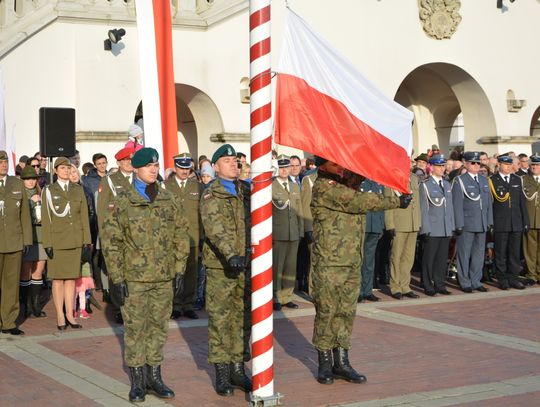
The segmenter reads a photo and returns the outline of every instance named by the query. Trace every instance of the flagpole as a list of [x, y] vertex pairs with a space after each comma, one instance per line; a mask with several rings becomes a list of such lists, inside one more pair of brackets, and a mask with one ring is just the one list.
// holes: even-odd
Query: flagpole
[[250, 0], [250, 84], [251, 166], [252, 176], [251, 215], [252, 224], [251, 235], [252, 254], [251, 258], [252, 312], [252, 362], [253, 390], [251, 396], [251, 405], [260, 407], [280, 405], [280, 395], [274, 393], [273, 369], [273, 311], [272, 268], [272, 205], [271, 201], [272, 165], [271, 157], [272, 137], [271, 91], [270, 24], [270, 0]]

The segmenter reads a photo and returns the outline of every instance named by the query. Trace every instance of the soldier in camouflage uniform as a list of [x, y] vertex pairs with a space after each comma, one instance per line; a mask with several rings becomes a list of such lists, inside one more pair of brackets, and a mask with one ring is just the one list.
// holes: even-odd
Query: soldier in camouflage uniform
[[203, 261], [207, 271], [207, 298], [206, 307], [209, 317], [208, 326], [209, 362], [215, 364], [216, 374], [216, 391], [219, 395], [228, 396], [233, 395], [233, 386], [250, 393], [252, 385], [244, 370], [244, 362], [249, 360], [250, 307], [249, 302], [248, 256], [250, 224], [250, 190], [247, 184], [237, 179], [238, 170], [235, 150], [227, 144], [221, 147], [214, 153], [212, 160], [218, 177], [205, 190], [200, 204], [201, 216], [204, 228], [205, 238], [203, 249]]
[[319, 355], [318, 381], [323, 384], [332, 384], [334, 378], [340, 378], [355, 383], [364, 383], [367, 377], [356, 372], [349, 363], [348, 354], [360, 283], [361, 246], [359, 237], [362, 233], [362, 215], [369, 211], [377, 211], [407, 206], [411, 200], [409, 194], [398, 197], [384, 197], [377, 194], [360, 192], [343, 184], [343, 168], [337, 164], [317, 157], [318, 177], [314, 184], [311, 206], [313, 218], [313, 233], [314, 237], [311, 280], [313, 298], [316, 310], [313, 339], [313, 343]]
[[130, 371], [131, 389], [129, 395], [130, 401], [144, 401], [147, 389], [163, 398], [173, 398], [175, 393], [162, 382], [160, 366], [163, 360], [163, 347], [167, 339], [168, 323], [172, 308], [173, 288], [171, 281], [175, 280], [175, 289], [180, 290], [189, 248], [189, 243], [186, 232], [188, 226], [182, 212], [172, 194], [158, 186], [156, 182], [159, 166], [157, 151], [151, 148], [143, 148], [133, 155], [132, 164], [135, 169], [135, 178], [132, 187], [119, 193], [113, 202], [115, 206], [106, 214], [102, 230], [102, 246], [110, 278], [120, 294], [121, 309], [124, 321], [124, 360]]

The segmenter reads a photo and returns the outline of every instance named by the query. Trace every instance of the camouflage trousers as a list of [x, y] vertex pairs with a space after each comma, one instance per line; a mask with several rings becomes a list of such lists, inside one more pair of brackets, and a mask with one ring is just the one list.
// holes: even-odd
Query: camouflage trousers
[[125, 298], [125, 303], [121, 310], [124, 321], [124, 357], [126, 365], [130, 367], [142, 366], [146, 363], [152, 366], [160, 365], [163, 360], [163, 348], [167, 338], [168, 330], [168, 323], [171, 314], [173, 293], [171, 281], [152, 283], [128, 282], [129, 297]]
[[232, 275], [222, 269], [207, 268], [206, 307], [208, 314], [208, 338], [209, 354], [208, 359], [209, 363], [223, 363], [249, 361], [250, 357], [249, 342], [251, 327], [250, 298], [250, 279], [246, 278], [248, 271], [237, 276]]
[[313, 344], [317, 350], [328, 350], [338, 347], [349, 349], [353, 325], [356, 313], [357, 300], [360, 287], [360, 278], [359, 267], [357, 265], [348, 267], [321, 267], [313, 266], [311, 274], [311, 292], [316, 311], [313, 338]]

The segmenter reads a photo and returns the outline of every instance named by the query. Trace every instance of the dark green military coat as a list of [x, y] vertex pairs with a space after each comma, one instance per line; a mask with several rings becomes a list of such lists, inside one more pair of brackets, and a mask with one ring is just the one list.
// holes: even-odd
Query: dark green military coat
[[131, 187], [117, 195], [113, 202], [115, 207], [106, 214], [101, 233], [102, 248], [111, 280], [116, 284], [123, 281], [146, 282], [161, 282], [171, 280], [176, 274], [184, 272], [187, 256], [189, 252], [189, 243], [186, 231], [188, 227], [182, 211], [171, 192], [158, 187], [158, 193], [154, 202], [148, 201]]
[[[385, 211], [385, 228], [388, 230], [393, 229], [397, 232], [418, 232], [421, 225], [421, 213], [418, 176], [411, 174], [409, 182], [409, 191], [412, 195], [413, 199], [407, 208], [403, 209], [399, 208]], [[386, 188], [384, 194], [387, 197], [397, 196], [393, 190]]]
[[304, 176], [302, 180], [302, 185], [301, 196], [303, 209], [302, 213], [304, 218], [304, 232], [313, 232], [313, 222], [310, 204], [311, 204], [312, 195], [312, 191], [314, 183], [317, 178], [317, 170], [308, 175]]
[[523, 192], [526, 198], [525, 202], [529, 217], [530, 229], [540, 229], [540, 183], [536, 181], [532, 175], [524, 175], [522, 178], [523, 188]]
[[104, 220], [108, 211], [110, 211], [114, 208], [113, 199], [121, 192], [131, 188], [131, 183], [134, 177], [133, 173], [128, 179], [124, 174], [118, 171], [113, 174], [108, 174], [107, 176], [103, 177], [98, 188], [96, 209], [98, 225], [99, 230], [102, 230]]
[[22, 250], [24, 245], [32, 245], [32, 225], [28, 200], [24, 191], [24, 183], [19, 179], [12, 176], [7, 176], [5, 186], [0, 189], [0, 215], [1, 219], [0, 224], [0, 253], [10, 253]]
[[298, 241], [304, 234], [304, 220], [300, 189], [298, 185], [292, 181], [287, 181], [288, 191], [284, 189], [277, 177], [272, 184], [272, 221], [273, 225], [272, 236], [272, 240], [287, 241]]

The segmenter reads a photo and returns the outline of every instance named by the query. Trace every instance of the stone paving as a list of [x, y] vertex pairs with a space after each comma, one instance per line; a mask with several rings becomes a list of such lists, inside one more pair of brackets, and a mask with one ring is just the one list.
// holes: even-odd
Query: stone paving
[[[385, 406], [540, 406], [540, 347], [540, 286], [523, 290], [500, 291], [492, 287], [488, 293], [464, 294], [454, 289], [451, 296], [424, 297], [397, 301], [382, 293], [380, 303], [359, 303], [350, 356], [352, 364], [369, 378], [366, 385], [355, 385], [338, 380], [331, 387], [316, 383], [317, 355], [311, 345], [314, 309], [310, 303], [299, 297], [300, 309], [275, 313], [275, 389], [283, 396], [283, 405], [303, 407], [336, 406], [350, 407]], [[104, 311], [95, 310], [90, 319], [81, 321], [83, 330], [57, 332], [52, 304], [46, 306], [49, 318], [27, 320], [20, 326], [27, 333], [23, 338], [0, 334], [0, 406], [128, 406], [127, 393], [130, 385], [122, 361], [122, 326], [113, 322], [111, 310], [103, 303]], [[250, 397], [238, 391], [230, 398], [218, 397], [213, 390], [214, 369], [207, 363], [207, 321], [205, 312], [200, 312], [201, 320], [171, 320], [163, 372], [165, 380], [176, 392], [176, 398], [165, 402], [152, 396], [140, 405], [207, 406], [248, 406]]]

